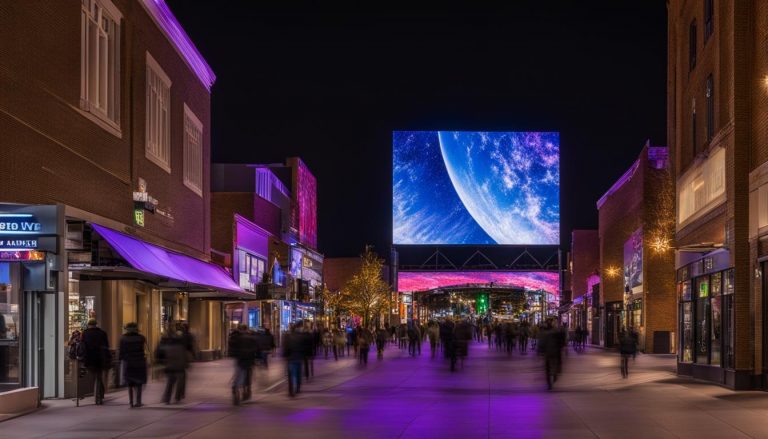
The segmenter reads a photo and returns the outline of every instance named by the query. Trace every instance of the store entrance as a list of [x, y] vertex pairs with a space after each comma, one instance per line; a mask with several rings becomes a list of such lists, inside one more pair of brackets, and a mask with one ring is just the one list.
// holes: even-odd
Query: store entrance
[[57, 396], [56, 379], [59, 366], [58, 357], [58, 344], [56, 338], [56, 330], [58, 318], [56, 295], [52, 292], [25, 291], [24, 296], [24, 326], [25, 340], [24, 353], [25, 375], [28, 381], [26, 386], [35, 386], [39, 388], [41, 398], [53, 398]]

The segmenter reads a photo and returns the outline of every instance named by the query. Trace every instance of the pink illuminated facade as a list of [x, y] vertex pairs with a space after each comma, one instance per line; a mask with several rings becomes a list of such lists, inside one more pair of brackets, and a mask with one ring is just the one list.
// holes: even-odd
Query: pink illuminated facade
[[398, 277], [398, 291], [405, 292], [423, 291], [437, 288], [470, 284], [488, 284], [493, 283], [497, 285], [512, 286], [532, 290], [543, 290], [556, 296], [559, 296], [559, 274], [554, 272], [504, 272], [482, 271], [459, 271], [453, 272], [444, 271], [440, 272], [399, 272]]
[[309, 169], [300, 158], [291, 158], [287, 161], [292, 170], [294, 211], [293, 214], [293, 226], [298, 230], [298, 242], [313, 249], [317, 249], [317, 184], [316, 179]]

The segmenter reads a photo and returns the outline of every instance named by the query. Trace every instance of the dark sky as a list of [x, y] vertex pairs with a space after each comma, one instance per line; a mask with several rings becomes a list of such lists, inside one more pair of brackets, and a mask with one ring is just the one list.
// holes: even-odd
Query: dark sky
[[654, 146], [666, 144], [666, 7], [664, 1], [566, 1], [446, 2], [439, 6], [416, 2], [379, 2], [380, 8], [372, 8], [373, 2], [221, 1], [166, 0], [218, 77], [212, 91], [212, 122], [213, 162], [282, 162], [286, 156], [301, 155], [319, 181], [319, 249], [328, 256], [357, 256], [367, 242], [386, 255], [391, 241], [391, 130], [431, 130], [560, 131], [561, 135], [561, 222], [564, 241], [572, 229], [597, 227], [596, 201], [631, 164], [648, 138]]

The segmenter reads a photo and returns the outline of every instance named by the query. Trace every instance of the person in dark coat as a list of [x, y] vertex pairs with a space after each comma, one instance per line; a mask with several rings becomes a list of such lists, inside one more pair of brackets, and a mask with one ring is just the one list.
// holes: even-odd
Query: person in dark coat
[[539, 340], [537, 344], [538, 353], [544, 356], [547, 387], [551, 390], [553, 385], [557, 380], [558, 375], [561, 371], [562, 353], [562, 349], [565, 344], [565, 340], [562, 336], [562, 331], [555, 327], [553, 320], [548, 319], [543, 330], [539, 332]]
[[147, 381], [147, 367], [145, 351], [146, 347], [146, 338], [138, 332], [138, 325], [135, 323], [128, 323], [125, 327], [126, 332], [121, 338], [119, 346], [119, 359], [121, 363], [123, 382], [128, 386], [130, 407], [142, 407], [142, 387]]
[[304, 349], [305, 344], [303, 341], [301, 332], [302, 326], [301, 321], [291, 326], [289, 333], [285, 334], [283, 341], [283, 350], [282, 354], [287, 363], [288, 385], [289, 395], [292, 397], [300, 392], [301, 380], [301, 370], [305, 354]]
[[635, 357], [637, 350], [637, 339], [632, 332], [622, 330], [619, 335], [621, 363], [621, 370], [622, 378], [628, 378], [628, 369], [629, 357]]
[[251, 388], [253, 369], [256, 359], [259, 355], [258, 350], [258, 341], [254, 333], [250, 331], [247, 325], [241, 324], [235, 332], [230, 336], [229, 345], [229, 355], [235, 359], [235, 373], [232, 385], [233, 405], [239, 405], [240, 401], [245, 401], [251, 399]]
[[164, 365], [164, 372], [166, 376], [166, 385], [162, 400], [166, 404], [170, 404], [171, 396], [175, 387], [175, 403], [181, 402], [183, 390], [179, 384], [183, 374], [185, 373], [188, 363], [184, 341], [179, 330], [179, 334], [169, 333], [162, 337], [157, 349], [156, 356], [158, 363]]
[[96, 319], [90, 319], [87, 324], [87, 328], [82, 335], [82, 342], [85, 348], [84, 365], [94, 377], [94, 393], [96, 405], [103, 405], [105, 389], [105, 375], [109, 368], [111, 363], [111, 354], [109, 348], [108, 336], [106, 332], [99, 328]]

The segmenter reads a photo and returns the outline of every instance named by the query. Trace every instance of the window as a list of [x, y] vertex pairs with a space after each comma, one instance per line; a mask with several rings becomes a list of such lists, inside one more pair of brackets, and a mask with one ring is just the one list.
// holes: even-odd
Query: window
[[696, 117], [696, 107], [695, 105], [696, 101], [694, 97], [692, 100], [692, 106], [691, 127], [692, 149], [694, 157], [698, 153], [697, 148], [697, 138], [696, 134], [697, 130]]
[[146, 59], [146, 124], [145, 128], [146, 136], [146, 157], [169, 173], [171, 172], [170, 159], [170, 93], [171, 81], [151, 55], [147, 52]]
[[689, 171], [680, 180], [678, 188], [678, 224], [681, 224], [695, 215], [705, 212], [716, 205], [717, 201], [725, 194], [725, 149], [717, 148], [707, 159], [704, 163]]
[[712, 35], [714, 30], [713, 25], [713, 10], [714, 10], [713, 6], [714, 0], [705, 0], [704, 10], [705, 24], [704, 35], [704, 39], [706, 42], [711, 35]]
[[696, 46], [697, 42], [697, 30], [696, 23], [694, 20], [689, 27], [689, 70], [693, 70], [696, 64], [697, 48]]
[[184, 184], [197, 194], [203, 196], [203, 161], [202, 157], [203, 127], [201, 122], [185, 104], [184, 109], [184, 167], [183, 171], [184, 177]]
[[697, 279], [697, 293], [695, 311], [695, 321], [696, 325], [694, 329], [695, 335], [695, 362], [699, 363], [708, 364], [709, 360], [710, 332], [710, 302], [709, 285], [707, 277]]
[[714, 136], [714, 89], [713, 78], [711, 74], [707, 77], [706, 84], [706, 118], [707, 138], [707, 142], [711, 142]]
[[82, 0], [81, 5], [81, 85], [80, 108], [88, 114], [92, 115], [110, 131], [120, 136], [120, 23], [122, 16], [117, 8], [106, 0]]
[[683, 362], [693, 362], [693, 341], [692, 318], [692, 302], [683, 302], [681, 305], [681, 338], [680, 361]]
[[239, 283], [241, 288], [251, 291], [256, 291], [256, 285], [262, 283], [263, 277], [266, 270], [266, 261], [262, 259], [250, 254], [243, 250], [238, 250], [238, 261]]

